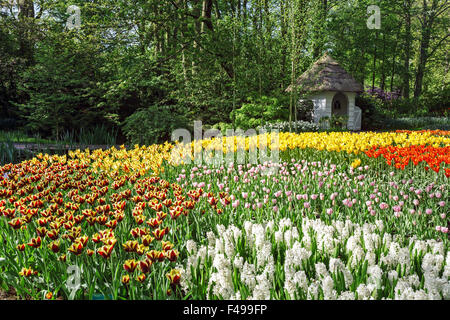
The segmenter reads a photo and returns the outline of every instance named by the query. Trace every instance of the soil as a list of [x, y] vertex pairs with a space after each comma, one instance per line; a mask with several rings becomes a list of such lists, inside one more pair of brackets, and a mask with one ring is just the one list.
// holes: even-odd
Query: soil
[[7, 292], [2, 289], [0, 289], [0, 300], [19, 300], [19, 296], [18, 298], [17, 296], [14, 289], [10, 289], [9, 292]]

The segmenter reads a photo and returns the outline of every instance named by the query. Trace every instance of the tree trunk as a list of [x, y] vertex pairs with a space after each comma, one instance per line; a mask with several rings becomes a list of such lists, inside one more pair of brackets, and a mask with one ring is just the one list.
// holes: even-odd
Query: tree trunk
[[372, 82], [372, 90], [376, 89], [375, 88], [376, 69], [377, 54], [377, 50], [378, 34], [378, 29], [376, 32], [376, 38], [374, 44], [374, 48], [373, 65]]
[[419, 65], [418, 65], [415, 79], [414, 96], [414, 98], [418, 98], [421, 94], [422, 93], [423, 81], [426, 65], [428, 58], [428, 51], [430, 39], [430, 28], [426, 28], [423, 32], [423, 36], [420, 47], [420, 50]]
[[[196, 73], [197, 64], [196, 66], [195, 56], [197, 55], [197, 51], [199, 46], [198, 41], [194, 38], [193, 48], [194, 53], [191, 64], [191, 72], [194, 77]], [[200, 16], [200, 11], [199, 4], [200, 6], [199, 0], [193, 0], [193, 5], [192, 3], [193, 9], [193, 15], [197, 17], [201, 17]], [[199, 34], [200, 36], [201, 30], [200, 19], [198, 18], [195, 22], [195, 30], [198, 36]]]
[[386, 47], [385, 34], [384, 32], [382, 37], [383, 45], [382, 55], [381, 62], [381, 79], [380, 84], [381, 90], [385, 91], [385, 82], [386, 78], [385, 65], [385, 55]]
[[286, 6], [285, 1], [282, 1], [281, 4], [281, 56], [281, 65], [280, 84], [281, 88], [284, 88], [284, 80], [286, 75], [287, 67], [287, 46], [286, 42], [287, 38], [286, 14]]
[[431, 8], [428, 7], [426, 0], [423, 0], [422, 15], [421, 25], [422, 27], [421, 34], [420, 47], [419, 62], [416, 73], [415, 77], [414, 92], [414, 98], [417, 98], [421, 95], [423, 87], [423, 79], [425, 72], [426, 64], [428, 60], [429, 56], [428, 50], [430, 45], [431, 33], [435, 16], [432, 14], [436, 11], [437, 1], [433, 0]]
[[[187, 85], [188, 78], [187, 73], [187, 68], [186, 53], [185, 44], [183, 43], [181, 44], [182, 48], [181, 50], [182, 61], [182, 65], [184, 82], [185, 88]], [[183, 17], [179, 17], [180, 21], [182, 19], [181, 29], [182, 39], [186, 39], [187, 26], [186, 21]], [[187, 5], [186, 0], [179, 0], [182, 2], [182, 6], [185, 11], [187, 9]]]
[[411, 30], [411, 1], [407, 1], [406, 6], [404, 6], [405, 14], [406, 14], [405, 19], [405, 34], [404, 65], [403, 76], [402, 93], [404, 98], [409, 99], [410, 93], [410, 67], [411, 45], [411, 37], [412, 39]]
[[20, 56], [26, 59], [27, 65], [32, 64], [33, 56], [33, 50], [34, 46], [32, 38], [33, 22], [32, 20], [35, 16], [34, 4], [33, 0], [23, 0], [18, 2], [19, 6], [18, 11], [19, 9], [18, 18], [20, 23], [19, 28], [19, 48]]
[[[398, 45], [396, 40], [395, 42], [394, 49], [393, 48], [392, 62], [392, 66], [390, 84], [390, 92], [393, 92], [393, 87], [395, 75], [396, 69], [396, 61], [397, 49]], [[397, 35], [397, 40], [398, 38], [398, 33]]]

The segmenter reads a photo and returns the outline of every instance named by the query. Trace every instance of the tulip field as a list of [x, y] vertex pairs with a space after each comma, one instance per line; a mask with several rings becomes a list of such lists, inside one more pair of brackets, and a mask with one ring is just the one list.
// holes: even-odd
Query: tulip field
[[[168, 143], [159, 145], [113, 148], [106, 150], [75, 150], [63, 156], [40, 154], [33, 159], [0, 167], [0, 285], [5, 292], [13, 288], [19, 297], [30, 299], [92, 299], [100, 294], [104, 299], [144, 300], [269, 299], [344, 299], [348, 300], [389, 299], [450, 299], [449, 204], [450, 153], [450, 131], [428, 131], [299, 133], [272, 133], [258, 136], [208, 139], [183, 145]], [[245, 153], [243, 159], [217, 163], [192, 161], [196, 152], [229, 154], [241, 150]], [[278, 142], [268, 144], [271, 153], [277, 151], [278, 161], [250, 161], [251, 154], [258, 151], [259, 142], [275, 134]]]

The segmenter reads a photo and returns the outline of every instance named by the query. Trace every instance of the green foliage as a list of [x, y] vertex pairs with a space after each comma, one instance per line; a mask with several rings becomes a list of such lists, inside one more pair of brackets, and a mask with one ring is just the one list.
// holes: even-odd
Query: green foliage
[[29, 152], [25, 150], [16, 149], [12, 141], [8, 140], [9, 141], [4, 142], [0, 140], [0, 166], [11, 163], [17, 163], [21, 161], [25, 158], [31, 158], [32, 154]]
[[[138, 110], [157, 105], [183, 105], [181, 113], [186, 123], [201, 119], [204, 124], [227, 123], [247, 128], [288, 118], [290, 103], [285, 89], [327, 50], [358, 81], [368, 87], [376, 86], [385, 91], [398, 91], [408, 98], [417, 84], [416, 100], [401, 100], [377, 106], [378, 110], [363, 118], [366, 126], [381, 126], [384, 117], [442, 115], [448, 111], [449, 99], [446, 46], [448, 10], [439, 10], [434, 7], [442, 1], [425, 2], [414, 0], [397, 1], [389, 0], [378, 2], [384, 17], [381, 30], [367, 30], [367, 8], [373, 1], [366, 0], [354, 1], [271, 0], [225, 1], [100, 0], [96, 1], [27, 0], [36, 10], [20, 10], [18, 1], [4, 1], [0, 15], [0, 129], [25, 129], [57, 140], [68, 131], [76, 132], [102, 124], [120, 131], [120, 124]], [[64, 26], [68, 18], [67, 7], [72, 4], [81, 7], [81, 29], [69, 30]], [[300, 104], [300, 112], [292, 120], [310, 121], [310, 117]], [[424, 14], [429, 14], [426, 25], [420, 22]], [[17, 119], [15, 123], [1, 120], [7, 118]], [[407, 16], [411, 20], [410, 29], [406, 25]], [[294, 93], [291, 102], [299, 99]], [[266, 97], [276, 97], [277, 103]]]
[[233, 125], [230, 123], [220, 122], [212, 126], [213, 129], [217, 129], [220, 130], [222, 135], [225, 136], [226, 136], [227, 132], [227, 130], [233, 130]]
[[448, 128], [448, 104], [449, 99], [448, 94], [449, 90], [444, 90], [440, 95], [432, 96], [425, 95], [419, 98], [401, 98], [388, 101], [384, 101], [365, 94], [361, 95], [356, 98], [356, 105], [362, 109], [362, 130], [376, 130], [399, 129], [441, 129]]
[[10, 141], [6, 142], [0, 142], [0, 165], [2, 165], [10, 163], [15, 163], [15, 162], [17, 158], [17, 151], [14, 147], [13, 143]]
[[85, 41], [78, 41], [68, 36], [63, 36], [56, 39], [49, 39], [38, 48], [37, 63], [23, 74], [24, 82], [20, 88], [30, 97], [27, 102], [19, 105], [22, 116], [27, 122], [27, 128], [34, 131], [40, 131], [58, 137], [66, 129], [77, 130], [83, 127], [88, 127], [92, 126], [100, 121], [105, 122], [104, 115], [107, 108], [99, 109], [95, 106], [99, 98], [96, 86], [96, 79], [98, 79], [98, 73], [94, 64], [97, 53], [95, 46]]
[[80, 129], [78, 141], [82, 144], [89, 145], [93, 145], [97, 144], [102, 145], [116, 145], [117, 141], [118, 130], [114, 128], [110, 129], [103, 124], [94, 127], [85, 129], [83, 128]]
[[178, 106], [154, 105], [144, 109], [140, 109], [127, 118], [124, 122], [122, 129], [130, 143], [135, 144], [145, 144], [147, 145], [171, 140], [171, 134], [173, 130], [187, 127]]
[[444, 130], [450, 131], [450, 117], [423, 117], [405, 118], [389, 119], [385, 121], [383, 125], [383, 129], [390, 130]]
[[361, 119], [361, 130], [376, 130], [381, 129], [388, 117], [384, 111], [383, 113], [383, 107], [380, 101], [368, 95], [361, 95], [356, 97], [355, 104], [360, 108], [362, 112]]
[[287, 111], [285, 107], [281, 105], [277, 98], [271, 98], [265, 96], [255, 99], [249, 98], [250, 103], [244, 103], [242, 107], [232, 112], [231, 117], [235, 119], [235, 127], [245, 130], [258, 127], [263, 125], [268, 122], [271, 122], [275, 120], [282, 120], [286, 118]]
[[8, 130], [15, 129], [17, 125], [17, 119], [13, 118], [1, 118], [0, 121], [0, 130]]
[[313, 117], [314, 105], [312, 101], [308, 99], [303, 99], [298, 102], [297, 109], [297, 120], [301, 120], [307, 122], [311, 122], [313, 121]]

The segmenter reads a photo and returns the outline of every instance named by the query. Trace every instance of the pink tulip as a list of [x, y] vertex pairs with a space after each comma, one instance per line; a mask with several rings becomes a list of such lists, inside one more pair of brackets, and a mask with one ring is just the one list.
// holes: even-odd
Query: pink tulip
[[379, 208], [383, 210], [388, 208], [390, 206], [386, 203], [382, 202], [381, 204], [380, 202]]

